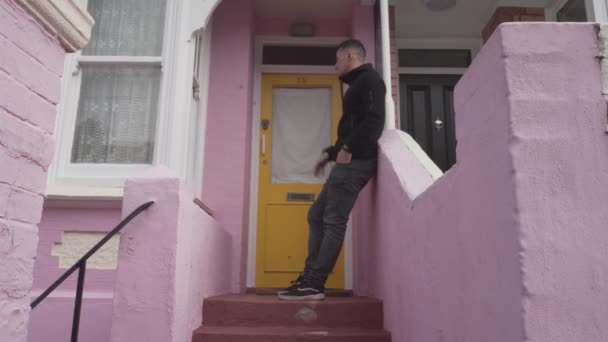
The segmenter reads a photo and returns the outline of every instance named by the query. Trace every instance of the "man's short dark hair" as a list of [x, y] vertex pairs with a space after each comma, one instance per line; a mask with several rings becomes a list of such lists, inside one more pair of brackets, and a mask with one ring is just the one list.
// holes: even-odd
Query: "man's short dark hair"
[[354, 39], [351, 39], [344, 41], [338, 46], [338, 50], [344, 50], [348, 49], [349, 50], [360, 57], [363, 61], [365, 59], [366, 55], [366, 50], [364, 46], [361, 42], [361, 41]]

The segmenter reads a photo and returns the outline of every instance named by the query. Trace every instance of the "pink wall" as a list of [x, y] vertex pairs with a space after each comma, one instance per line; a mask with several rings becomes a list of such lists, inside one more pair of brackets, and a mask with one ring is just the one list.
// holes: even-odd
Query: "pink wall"
[[[40, 228], [40, 238], [34, 270], [34, 283], [32, 295], [37, 296], [67, 270], [59, 268], [59, 258], [51, 255], [51, 249], [55, 243], [61, 243], [63, 232], [108, 232], [120, 221], [121, 209], [79, 209], [45, 208], [43, 212]], [[89, 268], [86, 273], [86, 284], [83, 301], [80, 332], [79, 336], [83, 340], [94, 342], [105, 342], [109, 340], [112, 314], [112, 304], [115, 270], [97, 270]], [[70, 338], [76, 283], [76, 273], [33, 311], [30, 320], [28, 342], [57, 341], [66, 341]], [[48, 319], [54, 317], [53, 321]]]
[[53, 37], [24, 10], [12, 0], [0, 2], [0, 95], [0, 164], [2, 168], [0, 172], [0, 341], [26, 342], [30, 298], [28, 294], [32, 285], [34, 261], [38, 239], [38, 229], [45, 191], [47, 170], [53, 155], [53, 144], [52, 135], [55, 117], [55, 106], [59, 100], [60, 84], [65, 53], [58, 40]]
[[126, 184], [123, 206], [123, 218], [144, 203], [152, 200], [156, 203], [131, 222], [121, 237], [114, 301], [110, 342], [146, 341], [151, 342], [182, 342], [190, 340], [194, 329], [202, 325], [202, 302], [205, 297], [229, 293], [231, 276], [230, 237], [218, 224], [193, 202], [194, 197], [184, 182], [162, 167], [148, 171], [143, 175], [129, 179]]
[[428, 171], [415, 159], [398, 131], [389, 131], [382, 137], [379, 175], [373, 188], [357, 209], [355, 250], [364, 251], [356, 254], [355, 288], [358, 293], [375, 295], [384, 300], [386, 325], [396, 341], [604, 341], [608, 340], [608, 287], [608, 261], [606, 257], [608, 212], [603, 208], [608, 199], [608, 163], [608, 146], [604, 132], [606, 121], [606, 102], [602, 99], [596, 29], [591, 25], [525, 24], [503, 24], [482, 50], [457, 87], [455, 99], [458, 143], [458, 164], [434, 184]]
[[511, 124], [513, 128], [513, 136], [510, 148], [513, 160], [523, 265], [525, 326], [528, 339], [532, 341], [564, 342], [569, 341], [608, 341], [608, 209], [608, 138], [605, 133], [607, 108], [606, 101], [601, 95], [601, 84], [597, 32], [593, 25], [565, 25], [529, 26], [510, 26], [502, 31], [503, 46], [508, 57], [506, 63], [510, 95]]
[[353, 3], [351, 25], [351, 37], [358, 39], [363, 43], [367, 51], [367, 61], [370, 63], [375, 64], [376, 58], [375, 37], [374, 6], [362, 6], [358, 0]]
[[255, 31], [256, 35], [275, 36], [289, 36], [290, 25], [295, 22], [302, 22], [315, 24], [316, 30], [316, 36], [323, 37], [348, 37], [351, 32], [351, 21], [349, 18], [343, 19], [331, 19], [309, 18], [284, 18], [258, 18], [255, 19]]
[[232, 292], [239, 292], [245, 287], [245, 279], [247, 248], [247, 229], [248, 225], [250, 160], [253, 65], [253, 44], [254, 22], [252, 2], [247, 0], [224, 0], [218, 7], [213, 16], [211, 63], [209, 84], [210, 85], [206, 137], [205, 168], [203, 186], [203, 201], [215, 211], [215, 217], [230, 234], [233, 242], [232, 257]]
[[362, 41], [367, 50], [367, 60], [375, 65], [375, 45], [374, 22], [374, 13], [373, 6], [363, 6], [357, 1], [353, 2], [351, 17], [342, 19], [302, 18], [297, 17], [285, 18], [265, 18], [255, 17], [255, 34], [265, 36], [289, 36], [290, 25], [295, 22], [303, 22], [315, 24], [317, 37], [352, 37]]

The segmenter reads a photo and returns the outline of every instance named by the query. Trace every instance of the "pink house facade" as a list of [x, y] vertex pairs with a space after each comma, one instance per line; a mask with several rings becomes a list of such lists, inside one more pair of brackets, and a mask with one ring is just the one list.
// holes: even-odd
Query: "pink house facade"
[[[73, 0], [55, 7], [80, 14], [65, 19], [78, 34], [71, 39], [29, 1], [13, 0], [0, 5], [0, 40], [4, 46], [0, 67], [0, 114], [6, 118], [0, 129], [0, 241], [0, 341], [64, 341], [69, 340], [77, 277], [71, 277], [30, 313], [28, 305], [136, 207], [148, 201], [156, 202], [88, 261], [79, 335], [81, 341], [220, 341], [224, 338], [292, 338], [326, 329], [326, 341], [582, 341], [608, 341], [608, 237], [604, 228], [608, 220], [602, 205], [608, 198], [608, 171], [606, 50], [608, 6], [605, 0], [389, 1], [344, 0], [293, 2], [274, 0], [198, 0], [84, 1], [79, 8]], [[280, 270], [269, 259], [291, 258], [296, 252], [280, 250], [264, 226], [273, 222], [264, 202], [264, 166], [272, 167], [272, 186], [294, 175], [273, 166], [286, 164], [275, 144], [298, 140], [307, 146], [331, 139], [331, 134], [307, 135], [311, 118], [281, 132], [276, 119], [281, 112], [334, 114], [331, 102], [307, 101], [303, 89], [333, 98], [331, 85], [313, 83], [333, 75], [335, 46], [349, 37], [361, 40], [367, 48], [367, 60], [375, 66], [388, 85], [386, 130], [381, 140], [378, 175], [360, 195], [350, 222], [338, 290], [353, 296], [345, 302], [331, 300], [317, 309], [318, 325], [284, 321], [284, 326], [254, 330], [270, 323], [246, 315], [248, 309], [272, 317], [284, 310], [267, 297], [251, 295], [275, 284], [270, 273], [297, 275], [289, 262]], [[346, 323], [322, 321], [351, 304], [354, 321], [363, 305], [379, 305], [381, 333], [354, 330]], [[244, 309], [241, 318], [216, 316], [231, 305]], [[303, 148], [301, 159], [317, 157]], [[213, 302], [226, 293], [235, 296]]]

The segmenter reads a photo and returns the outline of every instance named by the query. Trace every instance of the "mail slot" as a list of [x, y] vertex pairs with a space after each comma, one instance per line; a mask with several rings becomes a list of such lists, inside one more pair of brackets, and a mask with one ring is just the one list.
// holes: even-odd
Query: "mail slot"
[[313, 193], [287, 193], [287, 201], [294, 202], [313, 202], [315, 199], [315, 194]]

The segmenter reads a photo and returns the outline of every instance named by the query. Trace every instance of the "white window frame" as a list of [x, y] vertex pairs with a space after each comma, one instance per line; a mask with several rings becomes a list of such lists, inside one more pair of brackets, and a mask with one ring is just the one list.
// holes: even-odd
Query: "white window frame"
[[[587, 11], [587, 17], [590, 22], [597, 22], [604, 23], [608, 22], [608, 0], [585, 0], [585, 4]], [[547, 21], [557, 21], [557, 13], [564, 7], [568, 0], [556, 0], [545, 9], [545, 16]]]
[[[176, 57], [177, 44], [180, 25], [179, 17], [183, 10], [179, 0], [167, 0], [166, 6], [163, 45], [161, 56], [138, 56], [126, 57], [104, 56], [83, 56], [81, 52], [66, 55], [61, 97], [58, 109], [55, 132], [56, 143], [54, 160], [49, 170], [47, 196], [52, 199], [69, 197], [84, 198], [122, 198], [124, 180], [157, 164], [170, 165], [171, 148], [176, 145], [172, 140], [174, 136], [170, 130], [175, 121], [187, 120], [187, 115], [171, 116], [169, 109], [173, 102]], [[161, 79], [153, 159], [151, 164], [103, 164], [71, 163], [71, 159], [82, 77], [80, 65], [105, 64], [118, 64], [157, 65], [161, 70]], [[87, 8], [88, 0], [81, 0], [82, 7]], [[187, 170], [179, 170], [180, 175]]]

